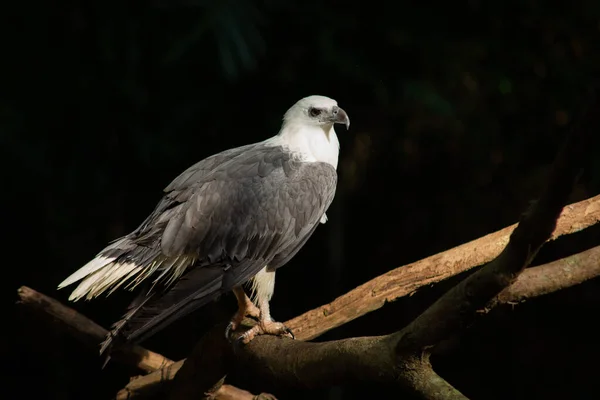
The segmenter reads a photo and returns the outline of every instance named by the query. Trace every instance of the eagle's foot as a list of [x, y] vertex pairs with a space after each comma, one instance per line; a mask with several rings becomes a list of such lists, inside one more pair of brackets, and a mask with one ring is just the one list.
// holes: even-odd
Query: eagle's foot
[[238, 301], [238, 309], [230, 321], [225, 331], [225, 337], [228, 339], [231, 333], [237, 329], [245, 318], [248, 317], [258, 320], [261, 314], [260, 310], [245, 294], [245, 292], [238, 290], [234, 290], [234, 292]]
[[232, 318], [228, 324], [225, 331], [225, 338], [229, 338], [231, 333], [235, 331], [241, 324], [244, 318], [248, 317], [252, 318], [256, 320], [259, 318], [260, 314], [258, 308], [254, 306], [254, 309], [244, 310], [238, 310]]
[[283, 323], [274, 321], [270, 319], [265, 320], [261, 320], [253, 327], [240, 336], [238, 340], [243, 344], [247, 344], [257, 336], [266, 334], [270, 335], [279, 336], [287, 336], [292, 339], [295, 339], [293, 332], [286, 326]]

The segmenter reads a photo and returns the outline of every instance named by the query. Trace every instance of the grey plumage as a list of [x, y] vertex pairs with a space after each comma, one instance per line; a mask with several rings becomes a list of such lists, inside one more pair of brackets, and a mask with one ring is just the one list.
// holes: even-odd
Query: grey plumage
[[[142, 227], [131, 235], [130, 240], [136, 245], [138, 236], [151, 248], [160, 248], [162, 254], [172, 258], [183, 254], [193, 256], [196, 262], [182, 274], [180, 279], [163, 294], [155, 287], [150, 300], [144, 293], [145, 302], [130, 318], [123, 331], [126, 340], [142, 340], [167, 324], [185, 315], [248, 280], [266, 265], [271, 269], [277, 269], [290, 259], [306, 241], [333, 200], [337, 181], [336, 171], [331, 165], [324, 163], [304, 163], [279, 146], [273, 147], [261, 145], [252, 148], [248, 146], [230, 151], [231, 159], [214, 165], [212, 158], [191, 167], [166, 188], [168, 193]], [[153, 260], [145, 257], [145, 263], [149, 268]]]
[[[336, 169], [326, 163], [305, 163], [279, 146], [274, 147], [257, 144], [226, 151], [199, 162], [184, 172], [165, 189], [166, 193], [153, 212], [138, 229], [100, 252], [100, 256], [117, 257], [116, 262], [132, 262], [142, 268], [141, 276], [155, 274], [163, 277], [159, 285], [153, 284], [150, 290], [140, 293], [123, 320], [118, 322], [112, 332], [113, 337], [121, 333], [126, 342], [142, 340], [174, 321], [248, 280], [266, 265], [271, 269], [278, 269], [295, 254], [313, 232], [334, 197], [337, 179]], [[184, 269], [179, 280], [171, 286], [165, 284], [179, 269]], [[175, 260], [183, 254], [189, 261], [179, 265]]]

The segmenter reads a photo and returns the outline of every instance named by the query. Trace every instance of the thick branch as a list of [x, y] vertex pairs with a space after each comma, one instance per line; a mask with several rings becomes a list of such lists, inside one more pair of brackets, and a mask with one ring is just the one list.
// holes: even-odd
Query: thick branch
[[[382, 307], [386, 303], [410, 294], [420, 288], [446, 279], [486, 263], [498, 256], [506, 245], [517, 224], [515, 224], [467, 243], [407, 265], [402, 266], [377, 277], [359, 286], [330, 303], [309, 311], [288, 321], [286, 325], [292, 329], [299, 340], [311, 340], [333, 329]], [[565, 207], [560, 216], [550, 240], [577, 232], [600, 222], [600, 195]]]
[[426, 390], [432, 395], [427, 398], [434, 400], [465, 400], [464, 396], [441, 378], [433, 371], [427, 359], [415, 357], [408, 355], [399, 361], [394, 353], [399, 338], [395, 333], [386, 336], [353, 338], [319, 343], [303, 342], [264, 336], [254, 339], [236, 358], [236, 366], [245, 370], [250, 369], [261, 382], [270, 382], [282, 387], [313, 388], [351, 382], [376, 382], [395, 383], [400, 386], [406, 386], [407, 381], [406, 377], [410, 376], [411, 390], [415, 386], [422, 390]]
[[245, 371], [252, 371], [252, 377], [258, 381], [274, 383], [281, 387], [306, 388], [314, 388], [354, 381], [385, 382], [393, 382], [398, 380], [397, 361], [394, 354], [394, 349], [397, 339], [392, 335], [352, 338], [318, 343], [301, 341], [270, 336], [260, 336], [256, 338], [236, 354], [235, 368], [241, 368]]
[[[99, 344], [106, 338], [107, 330], [74, 310], [49, 297], [26, 286], [23, 286], [18, 289], [18, 293], [21, 303], [50, 315], [58, 320], [62, 328], [67, 330], [75, 337], [91, 348], [98, 348]], [[129, 365], [135, 366], [147, 372], [152, 372], [166, 367], [174, 363], [168, 359], [161, 355], [145, 349], [136, 345], [125, 345], [110, 355], [114, 358]]]
[[[231, 363], [231, 347], [224, 342], [223, 333], [223, 326], [219, 325], [211, 329], [195, 348], [181, 370], [182, 376], [177, 375], [178, 385], [173, 385], [174, 389], [170, 396], [170, 400], [196, 398], [202, 398], [204, 393], [209, 392], [215, 381], [227, 373], [227, 368], [237, 365], [245, 371], [252, 371], [252, 376], [261, 382], [274, 382], [287, 387], [308, 388], [334, 384], [350, 380], [371, 380], [384, 382], [396, 380], [393, 336], [355, 338], [322, 343], [312, 343], [261, 335], [255, 339], [236, 355], [236, 363]], [[117, 399], [133, 399], [155, 391], [156, 385], [166, 381], [166, 374], [160, 375], [160, 370], [130, 382], [118, 395]], [[222, 362], [212, 357], [222, 351]], [[168, 375], [172, 376], [172, 368], [182, 365], [178, 362], [171, 366]], [[215, 367], [205, 367], [216, 361]], [[214, 346], [215, 351], [206, 350]]]

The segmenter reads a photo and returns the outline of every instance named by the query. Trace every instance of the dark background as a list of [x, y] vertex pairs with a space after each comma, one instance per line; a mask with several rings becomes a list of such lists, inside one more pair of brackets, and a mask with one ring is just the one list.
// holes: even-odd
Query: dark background
[[[12, 2], [1, 6], [0, 117], [0, 158], [3, 162], [2, 199], [2, 298], [4, 322], [0, 337], [6, 398], [75, 399], [110, 399], [137, 371], [112, 362], [102, 371], [100, 359], [47, 321], [15, 305], [17, 287], [25, 284], [65, 302], [69, 290], [56, 292], [56, 285], [97, 253], [107, 242], [134, 229], [153, 208], [168, 182], [191, 164], [217, 151], [265, 139], [277, 133], [283, 113], [299, 98], [317, 93], [335, 98], [351, 117], [351, 130], [338, 129], [341, 145], [338, 192], [324, 225], [280, 274], [272, 305], [273, 315], [282, 321], [322, 304], [385, 271], [450, 248], [515, 222], [544, 185], [549, 166], [600, 67], [600, 1], [430, 1], [408, 2], [190, 0], [134, 2]], [[596, 321], [600, 306], [600, 284], [597, 280], [511, 308], [496, 309], [464, 335], [459, 349], [433, 360], [439, 372], [472, 399], [590, 398], [597, 394], [597, 363], [600, 353]], [[402, 327], [460, 278], [455, 278], [400, 300], [328, 334], [321, 339], [389, 333]], [[201, 333], [236, 307], [231, 295], [148, 339], [145, 345], [172, 358], [184, 357]], [[323, 390], [275, 393], [281, 399], [304, 398], [333, 399], [384, 398], [384, 386], [356, 385]], [[536, 265], [600, 244], [597, 226], [546, 246], [536, 260]], [[106, 327], [121, 316], [129, 296], [121, 294], [74, 306]], [[600, 161], [593, 160], [574, 192], [572, 202], [600, 193]]]

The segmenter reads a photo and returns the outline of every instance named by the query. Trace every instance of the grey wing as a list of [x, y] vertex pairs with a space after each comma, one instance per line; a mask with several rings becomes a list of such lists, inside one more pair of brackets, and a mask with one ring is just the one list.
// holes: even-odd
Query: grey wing
[[235, 162], [236, 158], [259, 144], [255, 143], [227, 150], [208, 157], [196, 163], [183, 172], [168, 185], [164, 190], [166, 192], [180, 192], [195, 185], [199, 182], [203, 180], [206, 175], [225, 163]]
[[169, 221], [177, 215], [196, 192], [198, 183], [205, 182], [206, 177], [219, 168], [237, 162], [237, 158], [244, 154], [250, 154], [250, 150], [261, 145], [257, 143], [228, 150], [202, 160], [189, 168], [181, 174], [165, 189], [166, 193], [149, 216], [132, 232], [113, 241], [93, 259], [59, 284], [59, 288], [81, 281], [68, 299], [75, 301], [84, 297], [90, 299], [104, 293], [110, 293], [122, 286], [132, 290], [159, 271], [159, 278], [167, 276], [169, 272], [175, 270], [177, 273], [168, 275], [171, 280], [175, 279], [197, 260], [188, 254], [176, 254], [167, 257], [161, 250], [162, 235]]
[[127, 325], [123, 331], [127, 340], [141, 340], [238, 285], [245, 283], [266, 265], [276, 269], [286, 263], [304, 244], [333, 200], [337, 181], [336, 171], [331, 165], [323, 163], [304, 163], [294, 159], [280, 148], [266, 147], [239, 156], [236, 162], [221, 166], [207, 174], [193, 186], [193, 194], [169, 217], [162, 232], [161, 249], [164, 256], [192, 255], [197, 260], [193, 266], [188, 268], [172, 286], [157, 288], [128, 316]]
[[187, 169], [172, 181], [164, 190], [165, 194], [153, 211], [146, 219], [132, 234], [135, 238], [136, 244], [145, 245], [151, 245], [161, 236], [168, 221], [175, 215], [176, 215], [185, 204], [194, 194], [199, 183], [204, 182], [206, 176], [214, 172], [214, 170], [225, 164], [235, 163], [238, 157], [259, 144], [256, 143], [226, 150], [206, 158], [198, 162]]

